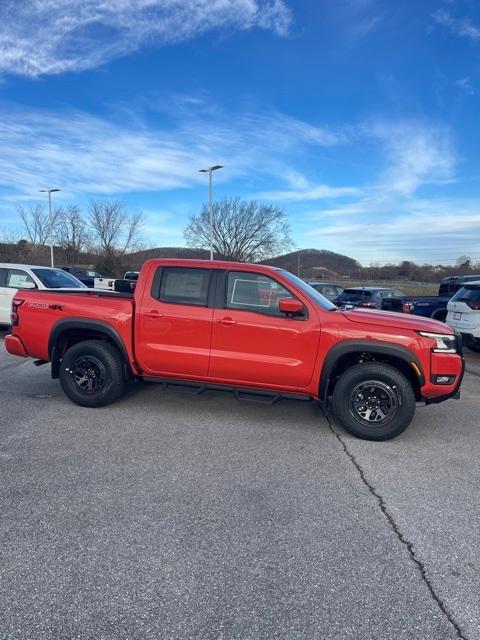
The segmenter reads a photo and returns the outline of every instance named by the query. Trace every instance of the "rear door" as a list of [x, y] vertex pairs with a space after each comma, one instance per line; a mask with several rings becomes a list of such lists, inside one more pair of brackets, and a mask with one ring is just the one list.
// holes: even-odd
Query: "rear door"
[[208, 373], [213, 313], [213, 293], [215, 271], [207, 268], [177, 267], [158, 267], [154, 276], [151, 289], [145, 291], [141, 303], [137, 309], [136, 356], [142, 370], [147, 374], [156, 375], [205, 378]]
[[24, 269], [0, 269], [0, 324], [10, 324], [11, 304], [16, 293], [24, 282], [30, 282], [36, 284], [33, 278]]
[[305, 388], [312, 378], [320, 335], [320, 324], [314, 308], [305, 306], [304, 316], [295, 318], [289, 317], [279, 311], [279, 299], [296, 296], [283, 285], [269, 276], [254, 272], [231, 271], [222, 275], [225, 280], [223, 288], [223, 304], [214, 310], [209, 377], [239, 385], [246, 383], [262, 386]]
[[10, 310], [11, 306], [10, 295], [10, 291], [7, 289], [6, 284], [7, 269], [3, 268], [0, 268], [0, 324], [10, 324]]

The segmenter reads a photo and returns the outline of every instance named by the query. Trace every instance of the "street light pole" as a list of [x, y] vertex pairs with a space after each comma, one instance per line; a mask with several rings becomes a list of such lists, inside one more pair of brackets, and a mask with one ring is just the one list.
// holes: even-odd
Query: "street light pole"
[[57, 188], [50, 188], [46, 189], [39, 190], [43, 193], [48, 193], [49, 215], [49, 231], [50, 249], [51, 267], [54, 268], [54, 259], [53, 236], [53, 221], [52, 214], [51, 197], [51, 193], [61, 191]]
[[209, 219], [210, 253], [210, 260], [214, 260], [213, 243], [213, 179], [213, 172], [219, 169], [223, 168], [223, 165], [215, 165], [205, 169], [200, 169], [199, 172], [205, 173], [209, 173]]

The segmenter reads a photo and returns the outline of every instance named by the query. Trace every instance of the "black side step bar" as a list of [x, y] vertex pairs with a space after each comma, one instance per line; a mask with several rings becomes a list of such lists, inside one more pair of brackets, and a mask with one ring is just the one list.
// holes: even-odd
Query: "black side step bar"
[[290, 399], [304, 401], [310, 401], [314, 398], [306, 395], [293, 393], [286, 393], [246, 387], [241, 388], [225, 385], [207, 384], [194, 381], [186, 381], [175, 379], [168, 379], [149, 376], [143, 376], [143, 381], [158, 383], [162, 385], [163, 390], [169, 390], [192, 395], [199, 395], [211, 390], [225, 391], [232, 392], [239, 401], [249, 402], [263, 404], [272, 405], [283, 399]]

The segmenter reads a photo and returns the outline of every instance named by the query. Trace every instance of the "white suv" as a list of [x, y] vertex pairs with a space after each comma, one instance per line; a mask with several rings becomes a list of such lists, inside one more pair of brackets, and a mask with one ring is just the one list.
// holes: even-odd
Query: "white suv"
[[474, 282], [470, 282], [461, 288], [452, 298], [448, 304], [447, 324], [461, 333], [463, 338], [464, 344], [474, 351], [480, 352], [480, 280]]
[[16, 264], [8, 263], [0, 263], [0, 325], [4, 325], [8, 326], [10, 322], [11, 306], [12, 300], [18, 290], [23, 288], [34, 289], [41, 289], [60, 288], [64, 289], [81, 288], [87, 288], [78, 279], [61, 269], [31, 265]]

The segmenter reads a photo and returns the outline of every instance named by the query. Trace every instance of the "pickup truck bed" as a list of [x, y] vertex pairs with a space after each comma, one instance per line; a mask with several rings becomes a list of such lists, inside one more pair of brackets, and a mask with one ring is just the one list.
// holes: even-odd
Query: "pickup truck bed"
[[150, 260], [143, 265], [134, 294], [94, 290], [20, 290], [12, 303], [12, 333], [4, 339], [9, 353], [51, 363], [52, 377], [59, 378], [66, 395], [80, 406], [101, 407], [121, 397], [129, 380], [167, 381], [202, 388], [217, 387], [277, 397], [286, 396], [317, 400], [326, 412], [331, 405], [342, 426], [358, 437], [376, 440], [391, 438], [402, 432], [412, 420], [416, 402], [437, 403], [458, 395], [464, 369], [460, 338], [448, 327], [432, 320], [373, 310], [342, 311], [300, 279], [283, 270], [263, 265], [194, 260]]

